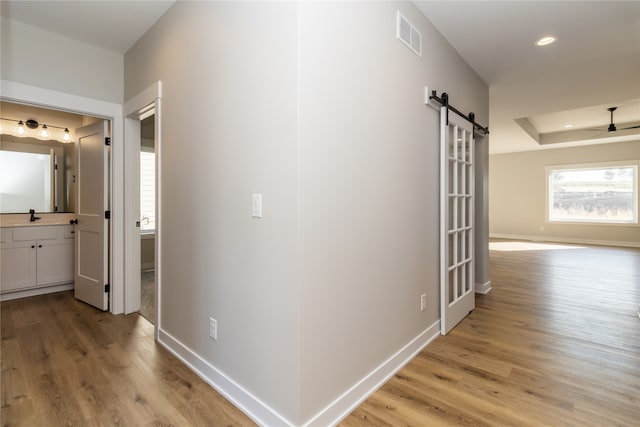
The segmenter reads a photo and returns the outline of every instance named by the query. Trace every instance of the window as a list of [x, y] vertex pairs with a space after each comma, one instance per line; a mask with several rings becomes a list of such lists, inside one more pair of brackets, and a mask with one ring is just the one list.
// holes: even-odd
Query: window
[[155, 154], [153, 151], [140, 151], [140, 211], [141, 231], [149, 233], [155, 231], [156, 226], [155, 222]]
[[548, 221], [571, 222], [622, 223], [638, 223], [638, 165], [636, 161], [626, 163], [611, 163], [583, 166], [579, 165], [551, 167], [547, 167], [548, 191]]

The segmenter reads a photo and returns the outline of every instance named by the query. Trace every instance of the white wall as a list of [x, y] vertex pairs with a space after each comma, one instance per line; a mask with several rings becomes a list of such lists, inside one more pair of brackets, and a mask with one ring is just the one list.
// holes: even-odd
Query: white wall
[[[196, 355], [231, 379], [294, 425], [304, 424], [439, 319], [438, 247], [439, 243], [438, 171], [439, 113], [423, 103], [424, 85], [450, 93], [452, 102], [463, 111], [475, 111], [478, 121], [488, 123], [488, 89], [411, 2], [229, 3], [178, 2], [125, 57], [125, 99], [129, 99], [155, 81], [163, 81], [162, 116], [162, 317], [159, 326]], [[398, 7], [424, 32], [424, 56], [420, 59], [395, 38], [395, 20]], [[265, 214], [262, 220], [250, 219], [250, 194], [263, 193]], [[208, 316], [217, 318], [221, 337], [215, 343], [208, 338]], [[429, 294], [428, 310], [420, 313], [419, 294]]]
[[0, 72], [2, 79], [28, 85], [110, 102], [123, 103], [124, 59], [123, 55], [16, 21], [1, 17], [0, 26]]
[[[640, 157], [640, 141], [594, 145], [581, 147], [552, 149], [517, 153], [490, 155], [490, 233], [495, 236], [518, 237], [574, 242], [587, 241], [615, 244], [640, 246], [640, 229], [636, 226], [610, 225], [562, 224], [547, 223], [545, 207], [546, 187], [545, 166], [630, 160], [637, 161]], [[544, 231], [539, 230], [544, 226]]]
[[[300, 134], [300, 286], [301, 418], [316, 413], [439, 319], [439, 112], [423, 104], [424, 85], [451, 94], [451, 102], [464, 111], [476, 111], [479, 121], [488, 122], [488, 89], [462, 60], [412, 3], [387, 2], [302, 3], [300, 19], [301, 37]], [[395, 18], [398, 8], [423, 33], [423, 58], [419, 57], [395, 38]], [[428, 306], [424, 312], [420, 312], [420, 296], [427, 292]]]
[[[160, 327], [241, 386], [286, 417], [295, 420], [297, 415], [298, 371], [297, 198], [297, 119], [296, 115], [297, 5], [292, 3], [177, 2], [148, 34], [125, 55], [127, 100], [159, 79], [163, 82], [162, 115], [162, 268], [162, 299]], [[263, 194], [264, 218], [251, 219], [251, 193]], [[217, 318], [219, 331], [218, 341], [209, 339], [209, 317]]]

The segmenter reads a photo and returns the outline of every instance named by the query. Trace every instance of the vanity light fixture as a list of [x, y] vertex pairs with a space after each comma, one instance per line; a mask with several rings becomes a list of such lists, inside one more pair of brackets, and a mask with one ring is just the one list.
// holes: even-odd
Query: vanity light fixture
[[[17, 135], [22, 136], [28, 136], [29, 130], [35, 130], [40, 128], [39, 136], [43, 138], [50, 138], [49, 128], [59, 129], [63, 132], [62, 136], [63, 142], [71, 142], [71, 136], [68, 127], [63, 127], [52, 125], [48, 125], [44, 124], [40, 125], [36, 120], [32, 119], [24, 120], [20, 120], [5, 118], [0, 117], [0, 120], [13, 122], [17, 123], [17, 127], [16, 131]], [[55, 135], [57, 134], [54, 132], [55, 139], [60, 137]]]
[[557, 39], [556, 37], [552, 36], [546, 36], [535, 42], [536, 47], [537, 46], [545, 46], [554, 43]]

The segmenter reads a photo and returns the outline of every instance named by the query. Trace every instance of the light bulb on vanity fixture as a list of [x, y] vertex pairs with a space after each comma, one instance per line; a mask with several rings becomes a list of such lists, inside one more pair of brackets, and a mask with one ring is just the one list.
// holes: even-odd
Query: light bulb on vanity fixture
[[[68, 127], [64, 126], [48, 125], [39, 123], [37, 120], [33, 119], [21, 120], [17, 119], [0, 117], [0, 121], [4, 121], [11, 122], [15, 124], [17, 123], [17, 127], [10, 131], [14, 136], [25, 137], [38, 135], [40, 138], [53, 139], [63, 143], [71, 142], [71, 135]], [[4, 128], [0, 133], [3, 133], [9, 129]], [[50, 129], [54, 129], [52, 135]]]

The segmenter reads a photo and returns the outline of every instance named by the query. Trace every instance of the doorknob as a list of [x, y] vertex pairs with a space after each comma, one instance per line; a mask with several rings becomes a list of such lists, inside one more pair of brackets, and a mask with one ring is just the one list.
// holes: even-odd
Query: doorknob
[[78, 219], [73, 219], [68, 222], [73, 225], [74, 224], [78, 224]]

